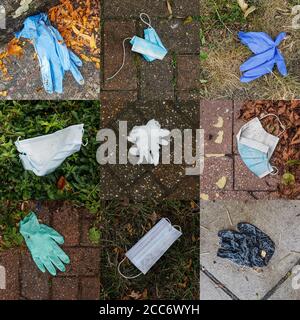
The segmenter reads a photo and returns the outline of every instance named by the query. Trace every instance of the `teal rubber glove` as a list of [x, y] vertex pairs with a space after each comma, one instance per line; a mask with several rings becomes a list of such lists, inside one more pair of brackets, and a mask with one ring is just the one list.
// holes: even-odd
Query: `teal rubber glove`
[[47, 269], [51, 275], [56, 276], [56, 268], [62, 272], [65, 272], [65, 264], [70, 263], [70, 259], [65, 253], [58, 245], [58, 244], [62, 245], [64, 242], [64, 238], [58, 232], [51, 228], [45, 225], [39, 223], [37, 217], [35, 213], [31, 212], [30, 214], [23, 219], [20, 223], [20, 232], [24, 238], [27, 246], [37, 267], [44, 273]]

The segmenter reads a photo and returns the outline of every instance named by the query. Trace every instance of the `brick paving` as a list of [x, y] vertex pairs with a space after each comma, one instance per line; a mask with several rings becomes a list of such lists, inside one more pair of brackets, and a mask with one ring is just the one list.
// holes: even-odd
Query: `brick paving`
[[[255, 176], [245, 165], [239, 156], [236, 144], [236, 136], [244, 122], [237, 118], [243, 102], [223, 101], [219, 100], [215, 101], [206, 101], [202, 100], [200, 104], [200, 126], [205, 132], [204, 140], [205, 154], [204, 169], [203, 173], [200, 177], [200, 195], [203, 200], [227, 200], [231, 199], [242, 200], [270, 200], [279, 198], [277, 187], [281, 177], [270, 175], [262, 179]], [[224, 188], [220, 188], [217, 184], [224, 177], [227, 179]]]
[[[196, 18], [199, 14], [199, 1], [172, 1], [173, 16], [170, 20], [166, 1], [154, 0], [137, 1], [102, 1], [102, 49], [101, 98], [101, 127], [110, 128], [118, 133], [118, 122], [128, 120], [128, 134], [134, 125], [142, 125], [153, 118], [161, 123], [162, 127], [170, 130], [174, 128], [185, 129], [189, 128], [194, 129], [199, 128], [198, 116], [199, 108], [199, 24]], [[142, 200], [151, 198], [160, 199], [197, 199], [199, 192], [199, 177], [191, 177], [184, 175], [184, 165], [161, 165], [157, 167], [146, 165], [135, 166], [131, 165], [106, 165], [101, 167], [101, 179], [103, 185], [101, 197], [105, 199], [122, 198], [130, 198], [136, 200]], [[123, 56], [122, 43], [123, 39], [137, 35], [141, 36], [146, 26], [141, 22], [139, 16], [142, 12], [149, 14], [153, 25], [169, 52], [163, 61], [146, 62], [137, 54], [130, 51], [130, 45], [126, 43], [126, 61], [123, 69], [113, 80], [105, 80], [117, 71], [122, 62]], [[195, 17], [190, 22], [186, 19], [191, 16]]]
[[45, 300], [49, 299], [56, 300], [98, 300], [100, 292], [100, 251], [99, 247], [91, 243], [88, 239], [88, 230], [93, 224], [94, 219], [85, 209], [76, 207], [66, 202], [47, 202], [38, 204], [39, 210], [36, 210], [37, 206], [32, 202], [29, 207], [36, 211], [41, 222], [54, 228], [65, 237], [65, 245], [61, 248], [69, 255], [71, 262], [68, 266], [65, 273], [58, 272], [57, 277], [52, 277], [46, 273], [44, 274], [38, 270], [25, 246], [19, 249], [13, 249], [6, 251], [0, 253], [0, 265], [5, 266], [7, 279], [6, 290], [0, 290], [0, 300], [15, 300], [19, 299], [36, 300]]

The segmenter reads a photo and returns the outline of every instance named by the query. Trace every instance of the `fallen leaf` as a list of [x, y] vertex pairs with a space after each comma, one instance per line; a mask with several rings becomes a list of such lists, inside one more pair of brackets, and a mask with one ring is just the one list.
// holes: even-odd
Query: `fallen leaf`
[[207, 194], [201, 193], [200, 195], [200, 199], [206, 201], [210, 200], [209, 199], [209, 195]]
[[212, 125], [214, 126], [212, 127], [218, 128], [222, 128], [224, 124], [224, 121], [222, 117], [218, 116], [217, 123]]
[[217, 187], [220, 189], [224, 189], [227, 183], [227, 178], [224, 176], [220, 178], [216, 183]]
[[246, 1], [244, 0], [237, 0], [238, 4], [243, 12], [247, 12], [246, 11], [248, 8], [249, 7]]
[[224, 131], [220, 130], [217, 135], [217, 139], [216, 137], [215, 142], [217, 144], [221, 144], [223, 141]]
[[256, 7], [254, 6], [252, 6], [246, 10], [244, 14], [244, 18], [247, 18], [250, 14], [256, 10]]

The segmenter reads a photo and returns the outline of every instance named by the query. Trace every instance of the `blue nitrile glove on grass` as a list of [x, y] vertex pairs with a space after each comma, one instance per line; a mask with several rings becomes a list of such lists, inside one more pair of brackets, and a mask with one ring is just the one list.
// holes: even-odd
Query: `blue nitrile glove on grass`
[[70, 259], [65, 253], [59, 246], [58, 244], [62, 245], [64, 242], [64, 238], [57, 232], [53, 229], [45, 225], [39, 223], [36, 214], [32, 212], [20, 222], [20, 232], [24, 238], [27, 246], [37, 267], [44, 273], [47, 269], [51, 275], [56, 276], [56, 268], [60, 270], [61, 272], [65, 272], [65, 264], [70, 263]]
[[18, 39], [22, 37], [28, 39], [32, 40], [36, 53], [37, 53], [40, 65], [43, 84], [45, 89], [49, 93], [54, 93], [52, 92], [63, 93], [63, 79], [66, 71], [71, 71], [75, 79], [80, 85], [84, 85], [84, 79], [77, 67], [82, 67], [82, 61], [71, 51], [67, 48], [61, 35], [58, 30], [52, 27], [47, 15], [45, 13], [41, 13], [27, 18], [24, 22], [23, 29], [15, 34]]
[[239, 32], [238, 35], [242, 43], [248, 47], [255, 55], [250, 58], [244, 63], [240, 66], [240, 70], [243, 74], [241, 78], [241, 82], [250, 82], [262, 76], [272, 72], [272, 71], [276, 63], [279, 72], [283, 76], [287, 76], [288, 73], [284, 59], [278, 47], [287, 35], [283, 32], [276, 37], [275, 41], [267, 34], [263, 32]]

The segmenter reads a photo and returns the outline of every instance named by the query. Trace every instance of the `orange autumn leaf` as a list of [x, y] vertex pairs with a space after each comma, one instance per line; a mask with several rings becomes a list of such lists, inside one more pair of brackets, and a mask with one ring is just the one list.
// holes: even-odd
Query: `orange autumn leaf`
[[8, 43], [7, 48], [8, 55], [12, 56], [21, 57], [23, 54], [23, 49], [19, 44], [19, 40], [15, 39], [13, 39]]

